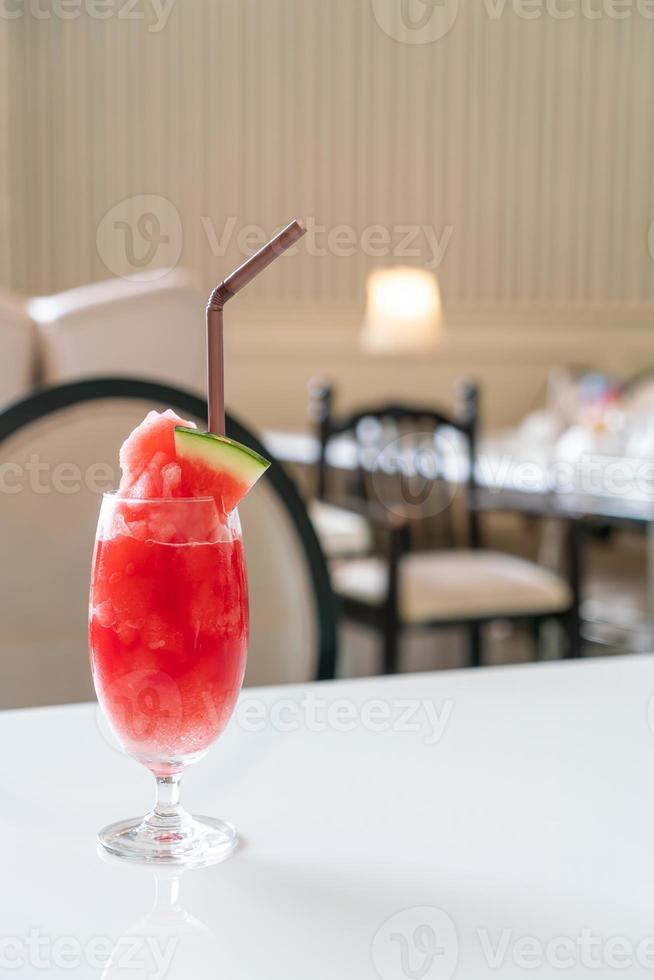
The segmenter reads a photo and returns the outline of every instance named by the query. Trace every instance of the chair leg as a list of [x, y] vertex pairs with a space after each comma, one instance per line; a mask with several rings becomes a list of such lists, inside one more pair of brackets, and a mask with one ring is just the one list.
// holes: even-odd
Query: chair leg
[[394, 618], [390, 617], [386, 624], [383, 635], [382, 654], [382, 674], [397, 674], [398, 664], [399, 631], [397, 622]]
[[409, 549], [408, 528], [403, 525], [391, 530], [389, 545], [388, 578], [388, 590], [382, 613], [382, 620], [384, 631], [382, 658], [382, 669], [384, 674], [392, 674], [397, 673], [398, 665], [398, 643], [400, 631], [399, 599], [400, 589], [400, 560], [403, 554]]
[[573, 659], [582, 657], [581, 620], [580, 613], [579, 602], [575, 601], [571, 609], [566, 616], [564, 621], [566, 638], [565, 650], [564, 655], [566, 659]]
[[470, 667], [477, 667], [481, 666], [483, 658], [483, 645], [482, 626], [471, 626], [468, 633], [469, 639], [468, 654]]
[[565, 622], [567, 641], [564, 656], [569, 659], [582, 657], [582, 653], [580, 608], [581, 604], [581, 585], [583, 576], [582, 557], [584, 527], [580, 521], [571, 520], [568, 530], [568, 555], [570, 584], [572, 595], [572, 605], [565, 617]]
[[544, 625], [542, 620], [533, 620], [531, 631], [532, 632], [534, 652], [534, 660], [538, 661], [542, 660], [543, 654], [543, 627]]

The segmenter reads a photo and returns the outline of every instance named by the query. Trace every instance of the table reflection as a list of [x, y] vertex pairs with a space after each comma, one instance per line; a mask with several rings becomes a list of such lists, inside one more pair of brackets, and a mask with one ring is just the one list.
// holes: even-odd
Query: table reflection
[[194, 980], [215, 979], [220, 953], [218, 939], [209, 927], [189, 913], [183, 906], [180, 897], [182, 872], [178, 869], [158, 869], [153, 871], [155, 895], [152, 909], [129, 928], [116, 942], [109, 961], [102, 975], [103, 980], [117, 980], [127, 975], [136, 980], [143, 978], [150, 980]]

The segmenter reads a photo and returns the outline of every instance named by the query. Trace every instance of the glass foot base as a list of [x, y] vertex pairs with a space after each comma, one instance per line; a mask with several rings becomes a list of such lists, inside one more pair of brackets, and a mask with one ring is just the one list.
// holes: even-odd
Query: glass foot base
[[153, 817], [127, 819], [108, 826], [98, 833], [98, 843], [112, 856], [136, 863], [196, 868], [209, 866], [221, 862], [231, 855], [238, 843], [238, 836], [234, 827], [226, 821], [209, 817], [191, 817], [185, 814], [184, 819], [173, 827], [161, 826]]

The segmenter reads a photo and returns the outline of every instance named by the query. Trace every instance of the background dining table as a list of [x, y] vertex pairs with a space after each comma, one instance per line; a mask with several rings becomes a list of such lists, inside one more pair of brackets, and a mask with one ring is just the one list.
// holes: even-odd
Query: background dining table
[[102, 824], [146, 809], [153, 789], [151, 776], [118, 750], [95, 704], [0, 712], [2, 747], [0, 971], [13, 977], [122, 977], [334, 980], [395, 980], [542, 976], [643, 977], [654, 968], [652, 811], [654, 806], [654, 655], [247, 689], [223, 739], [186, 777], [182, 800], [193, 812], [219, 814], [235, 821], [243, 846], [224, 864], [179, 876], [145, 867], [107, 863], [96, 852], [95, 833]]

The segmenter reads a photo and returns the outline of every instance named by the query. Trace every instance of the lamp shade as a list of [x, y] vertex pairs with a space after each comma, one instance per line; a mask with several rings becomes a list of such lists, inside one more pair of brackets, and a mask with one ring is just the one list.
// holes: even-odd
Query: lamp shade
[[428, 271], [406, 267], [399, 267], [376, 271], [370, 274], [367, 284], [367, 305], [360, 339], [363, 348], [373, 353], [406, 353], [431, 351], [437, 348], [444, 323], [440, 294], [436, 277]]

